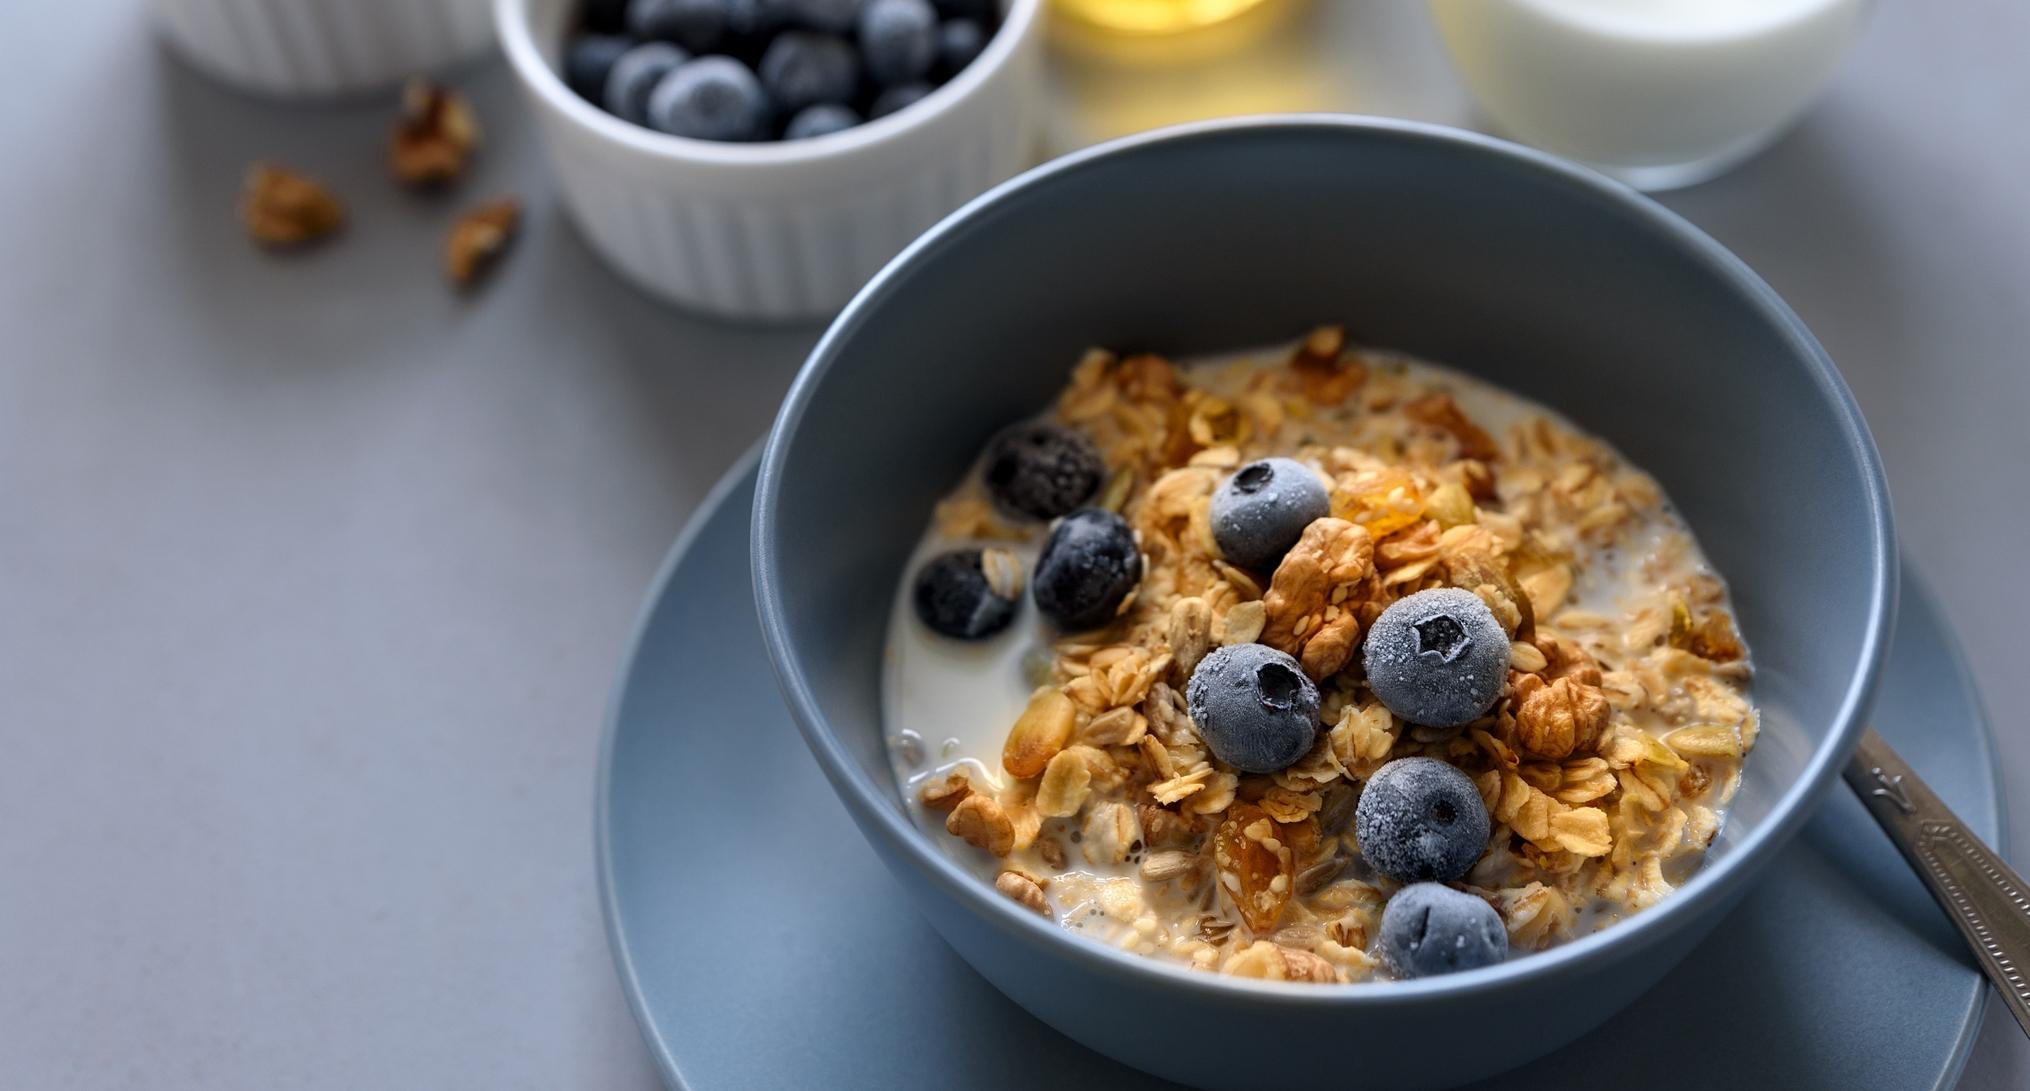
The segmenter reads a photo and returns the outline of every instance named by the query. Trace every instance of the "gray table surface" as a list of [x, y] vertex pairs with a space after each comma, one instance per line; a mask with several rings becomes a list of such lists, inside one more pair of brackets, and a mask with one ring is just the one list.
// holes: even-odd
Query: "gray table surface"
[[[667, 544], [706, 488], [759, 433], [816, 330], [733, 329], [663, 309], [610, 277], [559, 216], [506, 72], [486, 65], [469, 78], [493, 139], [475, 179], [449, 201], [397, 193], [381, 175], [382, 107], [287, 109], [222, 92], [163, 55], [132, 0], [4, 6], [0, 24], [13, 85], [0, 110], [0, 744], [0, 1083], [12, 1087], [638, 1087], [656, 1084], [607, 957], [593, 881], [590, 809], [599, 719], [641, 596]], [[1828, 98], [1790, 138], [1728, 178], [1665, 200], [1758, 267], [1812, 325], [1849, 377], [1883, 447], [1906, 549], [1943, 598], [1996, 714], [2019, 861], [2030, 843], [2030, 743], [2008, 698], [2022, 675], [2030, 580], [2017, 571], [2030, 533], [2030, 373], [2019, 357], [2030, 336], [2030, 135], [2022, 124], [2030, 8], [2003, 0], [1933, 6], [1888, 2]], [[1058, 144], [1210, 113], [1322, 107], [1470, 123], [1418, 5], [1326, 1], [1301, 24], [1191, 65], [1059, 58]], [[253, 251], [236, 232], [231, 205], [246, 162], [273, 155], [323, 175], [353, 200], [355, 225], [336, 246], [285, 260]], [[459, 301], [439, 283], [434, 252], [450, 206], [500, 190], [523, 194], [533, 211], [518, 249], [485, 292]], [[2030, 1085], [2030, 1049], [1994, 1004], [1963, 1086], [1981, 1091]]]

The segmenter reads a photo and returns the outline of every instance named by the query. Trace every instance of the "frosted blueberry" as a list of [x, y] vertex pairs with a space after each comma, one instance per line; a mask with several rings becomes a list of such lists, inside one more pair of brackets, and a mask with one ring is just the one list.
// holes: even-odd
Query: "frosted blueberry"
[[572, 41], [567, 49], [564, 62], [564, 72], [567, 85], [586, 99], [600, 104], [609, 77], [616, 63], [635, 43], [623, 36], [596, 34], [584, 34]]
[[804, 108], [791, 118], [783, 131], [783, 140], [809, 139], [845, 130], [860, 124], [861, 119], [850, 107], [829, 103], [822, 103]]
[[1047, 538], [1034, 570], [1031, 592], [1040, 610], [1066, 630], [1092, 629], [1113, 620], [1122, 602], [1140, 581], [1143, 565], [1131, 528], [1120, 516], [1106, 510], [1090, 508], [1074, 512], [1060, 521]]
[[808, 31], [788, 31], [777, 36], [762, 55], [758, 69], [761, 84], [777, 105], [785, 110], [794, 111], [819, 103], [844, 103], [853, 97], [859, 77], [859, 61], [851, 45], [842, 38]]
[[726, 32], [731, 5], [727, 0], [630, 0], [627, 15], [628, 28], [637, 38], [673, 41], [692, 52], [705, 52], [717, 48]]
[[1363, 786], [1355, 811], [1355, 831], [1362, 856], [1374, 870], [1400, 882], [1453, 881], [1467, 874], [1482, 855], [1491, 830], [1490, 817], [1473, 781], [1450, 763], [1430, 757], [1407, 757], [1388, 762]]
[[705, 140], [738, 141], [761, 139], [769, 116], [769, 103], [758, 80], [750, 70], [729, 56], [705, 56], [682, 65], [656, 85], [649, 97], [646, 113], [650, 126], [675, 135]]
[[1186, 688], [1189, 713], [1201, 737], [1215, 756], [1237, 769], [1251, 773], [1270, 773], [1286, 769], [1311, 749], [1319, 726], [1320, 691], [1291, 656], [1258, 643], [1220, 647], [1205, 656], [1194, 670]]
[[969, 549], [943, 553], [931, 559], [918, 571], [913, 590], [913, 605], [918, 616], [929, 628], [944, 635], [965, 640], [979, 640], [1004, 630], [1013, 619], [1020, 600], [998, 594], [985, 573], [981, 549]]
[[1328, 493], [1316, 474], [1302, 464], [1287, 458], [1268, 458], [1242, 466], [1222, 483], [1211, 500], [1210, 515], [1215, 543], [1228, 562], [1253, 570], [1272, 570], [1312, 522], [1331, 513]]
[[1447, 728], [1467, 723], [1483, 715], [1504, 690], [1511, 651], [1509, 637], [1483, 601], [1474, 593], [1456, 588], [1433, 588], [1399, 599], [1382, 612], [1365, 638], [1364, 663], [1371, 689], [1393, 714], [1413, 724]]
[[675, 69], [689, 60], [689, 55], [677, 47], [665, 42], [647, 42], [630, 48], [614, 61], [606, 80], [601, 100], [608, 111], [630, 122], [645, 125], [648, 98], [657, 85]]
[[949, 79], [970, 64], [984, 49], [988, 37], [980, 23], [970, 19], [950, 19], [938, 26], [936, 72], [941, 79]]
[[937, 54], [937, 16], [927, 0], [868, 0], [858, 17], [858, 37], [867, 72], [876, 82], [887, 87], [918, 81], [928, 73]]
[[983, 477], [990, 495], [1006, 510], [1039, 519], [1049, 519], [1064, 515], [1088, 500], [1098, 489], [1106, 469], [1093, 445], [1076, 431], [1049, 424], [1018, 425], [996, 437], [989, 445]]
[[1379, 945], [1384, 959], [1401, 977], [1414, 978], [1477, 968], [1503, 961], [1508, 951], [1507, 935], [1499, 914], [1482, 898], [1428, 881], [1401, 888], [1386, 904], [1379, 927]]

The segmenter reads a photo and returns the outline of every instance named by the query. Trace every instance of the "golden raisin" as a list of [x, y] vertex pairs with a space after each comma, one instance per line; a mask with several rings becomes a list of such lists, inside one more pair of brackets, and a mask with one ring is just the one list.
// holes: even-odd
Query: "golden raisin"
[[1259, 935], [1271, 931], [1295, 890], [1296, 850], [1290, 842], [1290, 832], [1255, 804], [1237, 803], [1228, 809], [1212, 840], [1219, 883], [1251, 931]]
[[1332, 516], [1363, 526], [1377, 539], [1421, 521], [1424, 511], [1424, 498], [1416, 478], [1406, 471], [1392, 467], [1365, 470], [1341, 476], [1331, 493]]

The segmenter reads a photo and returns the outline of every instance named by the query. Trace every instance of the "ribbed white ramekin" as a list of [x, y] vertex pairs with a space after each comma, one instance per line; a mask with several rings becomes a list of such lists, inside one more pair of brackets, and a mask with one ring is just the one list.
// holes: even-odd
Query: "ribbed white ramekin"
[[482, 52], [493, 40], [493, 24], [487, 0], [152, 0], [157, 19], [171, 43], [195, 66], [225, 82], [254, 92], [289, 97], [336, 96], [390, 86], [413, 74], [429, 71]]
[[498, 33], [537, 115], [561, 200], [595, 251], [625, 277], [650, 293], [683, 306], [731, 318], [787, 321], [829, 315], [914, 237], [961, 204], [1027, 166], [1032, 153], [1041, 55], [1040, 0], [1008, 0], [1003, 25], [981, 56], [944, 86], [909, 108], [843, 132], [810, 140], [744, 144], [720, 143], [674, 137], [623, 122], [571, 92], [556, 73], [567, 27], [578, 0], [497, 0]]

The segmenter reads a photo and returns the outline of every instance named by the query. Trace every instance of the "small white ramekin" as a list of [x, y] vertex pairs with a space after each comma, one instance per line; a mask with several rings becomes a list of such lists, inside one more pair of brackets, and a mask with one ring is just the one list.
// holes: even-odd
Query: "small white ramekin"
[[493, 42], [493, 28], [487, 0], [151, 0], [158, 23], [173, 46], [197, 68], [235, 87], [267, 95], [306, 98], [339, 96], [393, 86], [410, 75], [433, 70], [480, 53]]
[[579, 0], [497, 0], [498, 34], [535, 111], [563, 204], [590, 244], [615, 270], [645, 291], [683, 306], [729, 318], [778, 321], [823, 317], [839, 309], [867, 279], [917, 235], [960, 205], [1028, 165], [1033, 152], [1041, 55], [1041, 0], [1007, 0], [1002, 26], [979, 58], [933, 94], [900, 112], [836, 134], [802, 141], [737, 144], [684, 139], [635, 126], [605, 112], [568, 89], [556, 72], [569, 18]]

